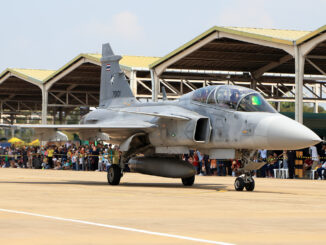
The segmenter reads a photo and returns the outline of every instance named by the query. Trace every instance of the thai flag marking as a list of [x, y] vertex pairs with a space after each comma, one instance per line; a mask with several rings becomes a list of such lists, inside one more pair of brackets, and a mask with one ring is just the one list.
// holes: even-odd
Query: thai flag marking
[[111, 66], [112, 65], [108, 64], [106, 66], [106, 71], [110, 71], [111, 70]]

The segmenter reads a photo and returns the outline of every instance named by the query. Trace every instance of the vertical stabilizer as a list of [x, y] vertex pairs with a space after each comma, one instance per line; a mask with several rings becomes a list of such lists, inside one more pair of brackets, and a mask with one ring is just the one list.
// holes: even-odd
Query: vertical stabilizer
[[135, 103], [137, 101], [132, 93], [132, 92], [125, 76], [119, 65], [119, 62], [122, 57], [118, 55], [114, 55], [109, 43], [107, 43], [102, 45], [102, 56], [101, 61], [102, 65], [101, 74], [100, 97], [100, 101], [99, 108], [105, 108], [111, 106], [118, 105]]

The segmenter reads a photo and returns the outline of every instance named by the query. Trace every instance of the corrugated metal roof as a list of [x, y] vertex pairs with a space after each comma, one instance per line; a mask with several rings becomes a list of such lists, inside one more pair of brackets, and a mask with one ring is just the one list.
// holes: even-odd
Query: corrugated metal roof
[[289, 40], [293, 41], [303, 37], [304, 36], [312, 32], [308, 31], [294, 30], [292, 30], [270, 29], [256, 28], [231, 27], [226, 27], [229, 29], [241, 31], [243, 32], [256, 34], [266, 36], [275, 38], [280, 39]]
[[154, 57], [136, 56], [129, 56], [125, 55], [127, 56], [122, 56], [122, 58], [120, 62], [120, 64], [125, 66], [139, 68], [146, 68], [148, 69], [150, 64], [160, 59], [160, 57]]
[[[136, 68], [143, 68], [148, 69], [150, 64], [160, 59], [160, 57], [155, 57], [137, 56], [133, 56], [123, 55], [121, 61], [120, 60], [120, 65], [127, 69]], [[48, 76], [45, 80], [45, 81], [49, 81], [50, 80], [58, 74], [82, 58], [85, 58], [91, 60], [100, 65], [100, 60], [102, 56], [101, 54], [83, 53], [82, 53], [67, 63], [62, 67]]]
[[[123, 55], [121, 60], [120, 61], [120, 65], [121, 65], [132, 68], [149, 68], [149, 65], [156, 61], [160, 59], [160, 57], [155, 57], [139, 56], [135, 56]], [[85, 54], [94, 58], [99, 62], [100, 62], [101, 56], [102, 58], [101, 54]]]
[[6, 74], [10, 72], [11, 73], [28, 81], [30, 81], [38, 83], [43, 83], [47, 77], [54, 73], [56, 71], [52, 70], [47, 70], [35, 69], [31, 69], [11, 68], [7, 68], [5, 71], [0, 74], [0, 78], [4, 76]]
[[99, 63], [100, 65], [100, 60], [102, 56], [101, 54], [96, 54], [89, 53], [85, 54], [80, 54], [83, 56], [92, 60], [94, 60], [94, 61]]
[[[234, 27], [227, 27], [215, 26], [178, 48], [162, 58], [158, 57], [132, 56], [124, 55], [120, 62], [120, 65], [127, 69], [136, 68], [147, 69], [152, 68], [168, 59], [178, 53], [207, 36], [213, 32], [218, 31], [230, 33], [237, 35], [249, 37], [262, 40], [290, 45], [292, 45], [295, 40], [297, 44], [302, 43], [326, 31], [326, 25], [314, 31], [286, 30], [274, 29], [256, 28]], [[62, 67], [56, 71], [50, 70], [28, 69], [13, 69], [7, 68], [4, 72], [0, 74], [0, 78], [9, 71], [21, 77], [32, 80], [36, 82], [45, 82], [49, 80], [57, 74], [61, 72], [81, 58], [84, 58], [92, 60], [100, 65], [101, 54], [92, 54], [80, 54]]]
[[302, 43], [319, 35], [326, 31], [326, 25], [325, 25], [321, 27], [316, 30], [309, 33], [302, 37], [297, 39], [296, 42], [298, 44]]
[[205, 32], [173, 51], [162, 58], [151, 64], [149, 67], [152, 68], [162, 63], [166, 60], [179, 53], [185, 49], [199, 41], [214, 32], [223, 32], [241, 36], [248, 37], [260, 40], [268, 41], [274, 43], [284, 44], [289, 46], [293, 45], [293, 42], [308, 35], [312, 32], [308, 31], [285, 30], [273, 29], [254, 28], [234, 27], [230, 27], [214, 26]]
[[55, 72], [54, 70], [49, 70], [31, 69], [25, 69], [13, 68], [12, 70], [16, 72], [20, 73], [26, 76], [36, 79], [40, 81], [44, 81], [48, 76]]

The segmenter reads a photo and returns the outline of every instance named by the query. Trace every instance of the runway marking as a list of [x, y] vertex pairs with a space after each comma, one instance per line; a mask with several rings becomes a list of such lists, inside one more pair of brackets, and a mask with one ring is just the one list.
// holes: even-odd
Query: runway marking
[[62, 221], [66, 221], [70, 222], [83, 224], [96, 226], [114, 229], [121, 230], [129, 231], [147, 234], [152, 235], [167, 237], [180, 239], [187, 240], [204, 243], [210, 244], [227, 245], [232, 245], [234, 244], [228, 243], [215, 241], [196, 238], [184, 236], [170, 234], [166, 233], [156, 232], [139, 229], [127, 227], [112, 225], [98, 223], [80, 220], [74, 219], [65, 218], [53, 216], [44, 215], [35, 213], [20, 211], [15, 210], [3, 209], [0, 208], [0, 211], [3, 212], [11, 213], [20, 214], [45, 218]]

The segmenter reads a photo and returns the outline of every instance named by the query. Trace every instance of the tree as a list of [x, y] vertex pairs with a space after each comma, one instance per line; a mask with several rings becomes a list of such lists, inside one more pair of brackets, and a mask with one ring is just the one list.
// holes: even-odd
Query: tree
[[[281, 112], [295, 112], [295, 103], [293, 102], [281, 102]], [[314, 104], [312, 103], [304, 103], [303, 110], [303, 112], [308, 112], [313, 113], [314, 111]], [[318, 108], [318, 112], [321, 113], [326, 113], [326, 111], [323, 107], [319, 105]]]

